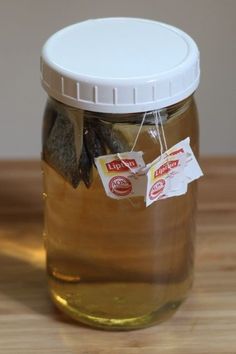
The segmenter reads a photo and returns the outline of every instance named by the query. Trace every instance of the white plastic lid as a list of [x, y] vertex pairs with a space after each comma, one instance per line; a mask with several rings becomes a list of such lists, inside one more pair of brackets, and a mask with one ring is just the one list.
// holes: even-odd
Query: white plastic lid
[[184, 32], [172, 26], [151, 20], [131, 18], [106, 18], [85, 21], [65, 28], [52, 35], [43, 47], [41, 61], [41, 75], [42, 85], [49, 95], [66, 104], [86, 110], [110, 113], [124, 113], [141, 112], [163, 108], [178, 102], [191, 95], [196, 89], [199, 83], [200, 70], [199, 65], [199, 52], [194, 40]]

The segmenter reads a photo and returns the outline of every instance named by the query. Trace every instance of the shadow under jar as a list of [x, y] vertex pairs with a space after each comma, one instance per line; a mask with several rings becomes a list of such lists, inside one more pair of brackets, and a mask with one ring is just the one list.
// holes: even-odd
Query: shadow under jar
[[[45, 219], [44, 238], [47, 256], [47, 267], [50, 293], [55, 304], [64, 312], [78, 321], [100, 328], [125, 330], [146, 327], [170, 317], [185, 298], [192, 284], [193, 278], [193, 261], [196, 203], [196, 182], [190, 183], [187, 194], [158, 201], [146, 208], [143, 197], [136, 197], [119, 200], [107, 198], [94, 162], [96, 156], [130, 151], [137, 136], [145, 112], [158, 111], [161, 117], [167, 143], [169, 148], [189, 136], [192, 149], [198, 156], [198, 122], [196, 106], [192, 95], [198, 84], [197, 77], [194, 87], [180, 99], [175, 96], [171, 104], [161, 107], [158, 99], [141, 106], [135, 104], [123, 105], [119, 113], [119, 105], [112, 104], [107, 113], [107, 104], [99, 105], [96, 100], [85, 108], [82, 101], [77, 100], [76, 107], [43, 83], [50, 96], [48, 100], [44, 116], [42, 164], [44, 185]], [[135, 151], [143, 151], [144, 163], [149, 163], [160, 155], [160, 145], [153, 114], [147, 114], [135, 147]], [[172, 31], [175, 35], [183, 31], [151, 21], [128, 19], [92, 20], [99, 34], [101, 23], [115, 32], [122, 25], [132, 32], [133, 26], [144, 27], [151, 23], [157, 31]], [[45, 69], [43, 80], [51, 81], [46, 77], [49, 64], [50, 46], [55, 45], [63, 49], [63, 36], [71, 36], [82, 24], [78, 24], [47, 43], [42, 56]], [[82, 23], [83, 31], [92, 24], [90, 20]], [[198, 61], [198, 53], [191, 39], [186, 35], [187, 39], [196, 51], [196, 61]], [[141, 107], [147, 108], [138, 112]]]

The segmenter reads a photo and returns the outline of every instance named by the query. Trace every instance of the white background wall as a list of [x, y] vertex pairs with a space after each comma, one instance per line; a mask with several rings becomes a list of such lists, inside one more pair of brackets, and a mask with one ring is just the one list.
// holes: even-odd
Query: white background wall
[[181, 28], [193, 36], [200, 48], [201, 54], [202, 77], [201, 84], [196, 96], [199, 108], [201, 129], [201, 150], [203, 155], [230, 154], [236, 154], [236, 39], [236, 0], [68, 0], [0, 0], [0, 158], [30, 158], [39, 157], [40, 150], [41, 118], [46, 97], [40, 86], [39, 77], [39, 59], [41, 47], [46, 39], [53, 33], [63, 27], [76, 22], [90, 18], [113, 16], [120, 16], [143, 17], [166, 22]]

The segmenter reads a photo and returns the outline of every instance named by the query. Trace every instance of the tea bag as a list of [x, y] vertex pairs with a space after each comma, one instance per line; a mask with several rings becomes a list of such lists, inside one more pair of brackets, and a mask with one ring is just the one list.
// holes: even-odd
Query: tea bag
[[95, 125], [97, 134], [104, 143], [109, 151], [107, 152], [110, 153], [117, 153], [124, 152], [129, 150], [129, 146], [127, 141], [123, 135], [119, 132], [114, 130], [112, 124], [110, 123], [106, 123], [99, 120], [97, 124]]
[[83, 142], [83, 136], [84, 132], [83, 128], [84, 124], [84, 120], [83, 111], [74, 109], [69, 107], [68, 107], [66, 111], [66, 115], [70, 120], [73, 126], [74, 140], [76, 155], [77, 161], [79, 161], [82, 152]]
[[73, 125], [70, 120], [61, 113], [58, 113], [56, 120], [51, 130], [51, 132], [45, 144], [43, 156], [46, 161], [50, 165], [60, 174], [75, 188], [77, 187], [80, 181], [79, 164], [76, 154], [74, 138], [74, 132]]
[[86, 150], [85, 145], [83, 145], [82, 150], [82, 151], [79, 163], [79, 174], [81, 179], [85, 184], [88, 189], [91, 185], [92, 181], [92, 161], [89, 157]]
[[85, 123], [84, 134], [84, 141], [88, 155], [95, 167], [95, 158], [106, 154], [106, 149], [102, 139], [97, 134], [91, 122], [87, 122]]
[[55, 106], [52, 101], [49, 101], [46, 106], [44, 114], [45, 118], [43, 122], [43, 134], [42, 138], [43, 142], [43, 146], [44, 146], [50, 134], [52, 128], [56, 120], [57, 115], [57, 111], [55, 110]]
[[128, 144], [125, 138], [121, 133], [114, 131], [112, 123], [107, 123], [103, 122], [97, 118], [91, 119], [88, 117], [84, 116], [84, 112], [79, 110], [68, 107], [66, 109], [58, 102], [57, 102], [48, 107], [46, 122], [47, 126], [44, 131], [44, 142], [43, 157], [46, 162], [52, 167], [68, 182], [76, 189], [80, 182], [82, 180], [89, 189], [92, 182], [92, 167], [94, 163], [94, 159], [99, 156], [109, 153], [115, 153], [127, 151]]

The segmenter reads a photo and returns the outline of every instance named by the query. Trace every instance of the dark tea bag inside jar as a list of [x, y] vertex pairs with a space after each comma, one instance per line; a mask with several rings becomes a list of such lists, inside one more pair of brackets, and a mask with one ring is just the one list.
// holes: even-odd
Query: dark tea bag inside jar
[[114, 130], [113, 127], [112, 123], [107, 123], [100, 121], [99, 120], [96, 126], [96, 132], [97, 134], [107, 147], [108, 153], [113, 153], [111, 154], [124, 152], [129, 151], [129, 147], [128, 143], [122, 133]]
[[[95, 158], [99, 156], [106, 155], [107, 152], [106, 147], [101, 137], [99, 137], [94, 128], [94, 123], [90, 123], [87, 118], [87, 122], [85, 122], [84, 133], [84, 142], [86, 149], [87, 153], [95, 167], [96, 167], [95, 162]], [[95, 124], [97, 123], [96, 121]]]
[[44, 148], [45, 144], [47, 141], [57, 117], [57, 112], [55, 108], [55, 105], [51, 102], [53, 101], [48, 101], [47, 105], [46, 106], [44, 114], [45, 118], [43, 122], [43, 134], [42, 138], [43, 142], [43, 146]]
[[50, 124], [50, 130], [47, 128], [47, 134], [44, 134], [43, 155], [43, 159], [52, 167], [68, 182], [76, 189], [82, 180], [89, 189], [92, 182], [92, 170], [95, 157], [112, 153], [128, 151], [129, 147], [125, 137], [119, 132], [114, 130], [111, 122], [104, 122], [98, 119], [94, 120], [86, 116], [84, 117], [83, 112], [68, 108], [65, 110], [58, 102], [54, 110], [56, 117], [53, 114], [53, 124]]
[[[82, 143], [81, 146], [81, 151], [78, 151], [78, 147], [76, 148], [74, 128], [74, 125], [69, 118], [64, 115], [60, 112], [57, 116], [56, 120], [52, 128], [49, 136], [44, 146], [43, 156], [46, 162], [58, 172], [67, 181], [75, 188], [78, 186], [81, 178], [80, 167], [80, 163], [82, 152]], [[78, 138], [83, 139], [83, 127]], [[85, 165], [86, 157], [83, 152], [83, 166]], [[78, 134], [78, 129], [75, 133]]]

